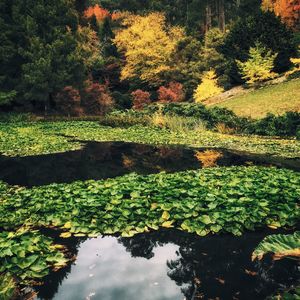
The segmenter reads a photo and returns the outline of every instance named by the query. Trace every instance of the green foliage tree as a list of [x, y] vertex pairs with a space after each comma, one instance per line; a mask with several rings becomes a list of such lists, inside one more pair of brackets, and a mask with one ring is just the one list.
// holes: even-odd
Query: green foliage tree
[[187, 98], [191, 97], [201, 78], [203, 66], [202, 65], [201, 49], [202, 47], [201, 42], [191, 36], [187, 36], [182, 39], [178, 41], [174, 52], [171, 57], [172, 67], [168, 75], [168, 81], [174, 80], [183, 84], [186, 92]]
[[256, 43], [255, 47], [251, 47], [249, 51], [249, 59], [244, 62], [237, 60], [237, 64], [243, 79], [244, 79], [250, 84], [267, 80], [276, 77], [276, 73], [272, 71], [274, 67], [274, 62], [278, 54], [273, 54], [271, 50], [269, 50], [260, 44]]
[[239, 83], [243, 81], [239, 73], [236, 60], [245, 61], [249, 58], [249, 51], [250, 47], [254, 47], [256, 42], [260, 43], [265, 47], [269, 48], [274, 53], [278, 53], [278, 54], [274, 62], [274, 71], [278, 73], [286, 71], [291, 66], [290, 58], [294, 56], [296, 52], [296, 46], [294, 41], [293, 34], [273, 13], [260, 11], [257, 14], [240, 19], [235, 23], [226, 37], [224, 44], [220, 48], [225, 57], [228, 62], [228, 66], [225, 72], [230, 76], [232, 83]]
[[18, 9], [20, 20], [24, 29], [26, 38], [27, 44], [22, 53], [26, 61], [22, 66], [22, 88], [25, 92], [24, 95], [26, 99], [44, 103], [46, 110], [48, 105], [52, 100], [53, 94], [57, 92], [65, 86], [81, 82], [84, 74], [84, 66], [83, 59], [77, 49], [78, 45], [76, 36], [78, 25], [78, 15], [73, 5], [73, 1], [65, 0], [59, 0], [54, 3], [50, 0], [46, 1], [39, 0], [35, 1], [27, 1], [26, 6], [27, 13], [31, 17], [25, 17], [22, 7], [18, 5], [15, 9]]
[[[1, 10], [0, 17], [1, 28], [0, 34], [3, 38], [5, 43], [1, 45], [0, 58], [1, 58], [0, 77], [0, 91], [7, 92], [15, 89], [18, 93], [18, 99], [21, 101], [27, 100], [32, 103], [39, 104], [45, 104], [46, 109], [51, 102], [53, 95], [67, 85], [80, 85], [85, 76], [85, 72], [91, 60], [87, 52], [90, 54], [91, 44], [82, 48], [83, 42], [92, 42], [90, 32], [85, 31], [78, 34], [78, 14], [75, 8], [73, 0], [59, 0], [54, 2], [49, 0], [26, 1], [18, 0], [12, 1], [4, 0], [1, 5], [4, 11]], [[86, 34], [86, 38], [82, 37]]]

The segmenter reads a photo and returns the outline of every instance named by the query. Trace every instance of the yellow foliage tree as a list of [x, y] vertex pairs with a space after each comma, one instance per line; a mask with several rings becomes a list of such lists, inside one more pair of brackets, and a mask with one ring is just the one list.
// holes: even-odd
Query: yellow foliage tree
[[201, 84], [200, 83], [195, 91], [194, 95], [195, 103], [199, 103], [208, 98], [219, 94], [223, 92], [224, 91], [218, 84], [215, 71], [212, 70], [207, 72], [203, 76]]
[[114, 42], [119, 50], [123, 52], [126, 60], [125, 65], [121, 72], [121, 80], [138, 78], [154, 86], [161, 84], [163, 74], [171, 69], [170, 58], [174, 51], [177, 43], [179, 39], [183, 38], [184, 34], [182, 28], [167, 26], [164, 15], [160, 13], [152, 13], [146, 16], [129, 16], [123, 21], [123, 25], [126, 28], [117, 32]]
[[250, 47], [249, 54], [249, 58], [246, 62], [236, 61], [239, 69], [242, 76], [247, 82], [247, 83], [252, 84], [275, 78], [278, 74], [274, 73], [272, 70], [274, 67], [274, 61], [278, 54], [273, 54], [272, 51], [266, 48], [259, 43], [256, 43], [255, 47]]

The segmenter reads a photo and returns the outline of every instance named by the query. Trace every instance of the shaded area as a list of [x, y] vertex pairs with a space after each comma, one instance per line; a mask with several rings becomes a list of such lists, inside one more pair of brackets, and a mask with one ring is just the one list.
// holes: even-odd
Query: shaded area
[[[201, 168], [202, 164], [195, 156], [197, 149], [193, 149], [178, 147], [159, 147], [132, 143], [116, 142], [87, 142], [83, 148], [79, 150], [61, 153], [34, 156], [20, 157], [12, 157], [0, 156], [0, 179], [10, 184], [28, 186], [35, 186], [44, 185], [52, 183], [69, 183], [77, 180], [100, 179], [110, 178], [123, 175], [127, 173], [135, 172], [139, 174], [146, 174], [157, 173], [161, 171], [172, 172]], [[300, 170], [300, 160], [283, 159], [279, 159], [261, 155], [252, 155], [245, 153], [217, 149], [222, 155], [217, 161], [218, 166], [244, 165], [248, 163], [264, 165], [272, 164], [297, 170]], [[198, 149], [200, 151], [204, 151], [208, 149]]]
[[79, 300], [90, 296], [91, 299], [138, 300], [182, 300], [185, 296], [188, 300], [203, 299], [223, 299], [260, 300], [280, 289], [287, 287], [299, 281], [299, 272], [296, 261], [286, 259], [274, 262], [269, 256], [261, 262], [251, 262], [251, 253], [260, 241], [267, 235], [274, 232], [268, 231], [247, 233], [241, 237], [236, 237], [229, 235], [201, 237], [176, 230], [160, 230], [160, 231], [136, 235], [132, 238], [101, 237], [84, 241], [81, 245], [77, 244], [78, 257], [76, 265], [70, 266], [56, 273], [51, 274], [45, 278], [45, 284], [36, 288], [40, 299], [66, 299]]

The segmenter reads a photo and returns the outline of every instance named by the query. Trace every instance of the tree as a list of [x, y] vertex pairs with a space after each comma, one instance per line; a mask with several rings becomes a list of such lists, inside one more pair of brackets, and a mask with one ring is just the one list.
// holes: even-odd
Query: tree
[[0, 41], [1, 39], [0, 48], [0, 100], [1, 104], [8, 104], [16, 98], [16, 94], [17, 86], [20, 82], [21, 72], [21, 67], [24, 61], [24, 59], [19, 50], [24, 48], [26, 43], [24, 34], [23, 33], [23, 29], [17, 17], [13, 12], [16, 1], [4, 0], [0, 2]]
[[103, 21], [105, 19], [110, 16], [110, 15], [109, 11], [101, 7], [97, 4], [96, 5], [88, 7], [84, 12], [84, 16], [87, 18], [92, 18], [94, 15], [96, 19], [99, 22]]
[[146, 106], [151, 103], [150, 94], [150, 93], [139, 89], [131, 93], [131, 94], [133, 98], [133, 108], [137, 110], [143, 109]]
[[217, 82], [216, 75], [215, 71], [210, 71], [206, 72], [202, 79], [202, 82], [200, 83], [195, 91], [194, 96], [195, 102], [200, 103], [204, 100], [208, 98], [219, 94], [223, 92], [223, 88], [219, 87]]
[[226, 37], [224, 43], [220, 48], [221, 53], [224, 55], [228, 65], [226, 72], [230, 76], [233, 83], [239, 83], [243, 82], [239, 73], [236, 61], [246, 61], [249, 57], [249, 51], [250, 47], [255, 47], [255, 43], [258, 42], [265, 47], [269, 48], [274, 53], [278, 53], [278, 54], [274, 62], [274, 71], [278, 73], [284, 72], [291, 67], [290, 58], [296, 55], [296, 45], [294, 39], [293, 32], [286, 27], [272, 12], [262, 12], [262, 11], [254, 15], [241, 19], [240, 19], [235, 23]]
[[278, 16], [280, 16], [285, 23], [292, 28], [300, 30], [300, 4], [299, 0], [263, 0], [262, 3], [262, 7], [264, 10], [268, 10], [272, 11]]
[[102, 51], [102, 45], [96, 32], [87, 26], [78, 26], [77, 33], [77, 45], [76, 52], [77, 52], [76, 56], [81, 58], [83, 61], [87, 71], [90, 72], [93, 67], [101, 66], [104, 62]]
[[184, 100], [184, 96], [183, 86], [181, 83], [175, 82], [171, 82], [166, 86], [161, 86], [158, 91], [158, 100], [159, 102], [168, 103], [180, 102]]
[[[27, 0], [24, 7], [24, 1], [20, 0], [13, 1], [5, 1], [5, 17], [1, 14], [1, 19], [7, 28], [13, 28], [14, 34], [8, 30], [5, 34], [7, 44], [17, 49], [7, 56], [3, 59], [10, 65], [8, 75], [4, 81], [11, 84], [18, 93], [18, 99], [26, 100], [36, 104], [43, 104], [46, 110], [53, 101], [53, 96], [64, 87], [70, 85], [78, 85], [83, 79], [85, 75], [85, 66], [81, 51], [78, 51], [78, 38], [77, 34], [78, 22], [78, 14], [75, 8], [73, 0], [59, 0], [54, 2], [49, 0]], [[13, 79], [16, 76], [17, 80]]]
[[246, 62], [237, 61], [237, 64], [241, 73], [243, 76], [242, 78], [244, 79], [250, 84], [263, 81], [274, 78], [277, 74], [272, 71], [274, 67], [274, 61], [278, 54], [273, 54], [271, 50], [269, 50], [260, 44], [256, 43], [255, 47], [251, 47], [249, 51], [249, 58]]
[[81, 97], [79, 91], [75, 88], [71, 86], [66, 86], [60, 92], [55, 95], [56, 110], [63, 114], [67, 115], [68, 116], [76, 116], [81, 115], [83, 111], [80, 105], [81, 103]]
[[192, 97], [193, 92], [197, 86], [202, 74], [203, 70], [203, 59], [201, 53], [202, 46], [201, 42], [190, 36], [188, 36], [178, 41], [175, 50], [170, 59], [172, 64], [172, 67], [168, 75], [168, 81], [174, 80], [183, 84], [186, 94], [187, 98]]
[[124, 21], [122, 25], [127, 27], [117, 33], [114, 42], [120, 51], [124, 52], [125, 64], [121, 72], [121, 80], [138, 78], [142, 81], [146, 82], [153, 86], [156, 86], [163, 82], [164, 74], [171, 70], [170, 62], [170, 58], [175, 49], [178, 40], [183, 37], [183, 31], [177, 27], [170, 27], [166, 25], [164, 14], [156, 13], [152, 13], [146, 16], [132, 16]]
[[87, 81], [86, 82], [86, 86], [83, 92], [82, 101], [82, 106], [85, 112], [86, 113], [90, 115], [104, 115], [111, 110], [114, 104], [112, 97], [110, 95], [107, 85], [101, 84], [89, 80]]

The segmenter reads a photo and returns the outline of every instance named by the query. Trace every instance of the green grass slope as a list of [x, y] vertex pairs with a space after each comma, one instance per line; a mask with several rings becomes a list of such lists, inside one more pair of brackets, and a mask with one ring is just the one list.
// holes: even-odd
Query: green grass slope
[[264, 87], [249, 93], [232, 98], [220, 103], [213, 105], [215, 106], [224, 107], [233, 110], [237, 115], [242, 116], [249, 116], [253, 118], [260, 118], [264, 117], [268, 113], [272, 113], [278, 115], [285, 113], [287, 111], [300, 111], [300, 79], [296, 79], [289, 81], [270, 86]]

